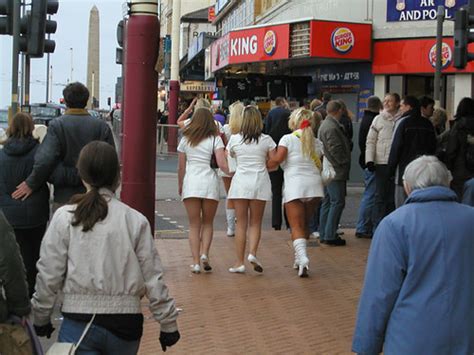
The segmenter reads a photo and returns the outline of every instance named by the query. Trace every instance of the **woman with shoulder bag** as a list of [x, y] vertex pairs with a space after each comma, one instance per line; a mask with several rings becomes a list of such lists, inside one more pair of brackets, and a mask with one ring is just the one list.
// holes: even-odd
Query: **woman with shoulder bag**
[[291, 114], [288, 125], [293, 132], [282, 137], [275, 155], [268, 163], [268, 168], [274, 168], [281, 164], [284, 174], [285, 185], [283, 192], [283, 201], [290, 225], [295, 257], [294, 268], [298, 270], [298, 276], [303, 277], [308, 276], [309, 262], [306, 251], [307, 240], [309, 237], [308, 224], [324, 194], [323, 183], [321, 178], [322, 164], [322, 143], [314, 137], [313, 129], [316, 123], [312, 111], [304, 109], [298, 109]]
[[69, 204], [57, 209], [42, 242], [36, 287], [32, 302], [35, 329], [39, 336], [50, 336], [53, 331], [51, 317], [57, 294], [61, 292], [64, 296], [61, 310], [64, 317], [58, 337], [60, 343], [80, 343], [76, 350], [77, 355], [95, 353], [121, 355], [137, 354], [143, 330], [143, 317], [141, 309], [141, 297], [147, 296], [151, 313], [161, 326], [160, 341], [163, 349], [176, 343], [180, 337], [176, 321], [178, 312], [164, 282], [161, 262], [154, 243], [149, 223], [143, 215], [115, 198], [114, 193], [119, 184], [120, 168], [116, 150], [106, 142], [94, 141], [82, 148], [77, 165], [80, 176], [87, 190], [86, 194], [74, 195]]
[[[219, 179], [216, 169], [218, 167], [224, 171], [228, 172], [223, 143], [219, 135], [219, 130], [209, 109], [205, 108], [197, 108], [190, 122], [183, 131], [183, 137], [178, 146], [179, 157], [178, 162], [178, 177], [179, 191], [186, 209], [189, 221], [189, 239], [193, 260], [191, 267], [191, 273], [201, 273], [201, 262], [205, 271], [213, 270], [208, 259], [213, 236], [213, 223], [219, 200]], [[210, 166], [212, 159], [217, 166]]]

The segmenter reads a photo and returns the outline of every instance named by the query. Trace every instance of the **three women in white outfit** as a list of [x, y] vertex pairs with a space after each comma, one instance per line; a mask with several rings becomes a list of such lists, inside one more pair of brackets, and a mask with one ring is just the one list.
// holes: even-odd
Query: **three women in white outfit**
[[197, 108], [194, 113], [192, 119], [183, 132], [183, 136], [178, 147], [179, 156], [178, 161], [178, 177], [179, 193], [182, 197], [189, 218], [189, 239], [193, 260], [191, 271], [195, 273], [201, 273], [201, 262], [205, 271], [212, 271], [209, 261], [209, 253], [213, 235], [213, 223], [219, 200], [219, 180], [217, 169], [213, 169], [210, 164], [212, 155], [214, 154], [218, 165], [224, 172], [228, 172], [223, 143], [219, 135], [219, 130], [209, 109], [205, 108]]
[[291, 235], [295, 252], [295, 259], [294, 266], [300, 277], [308, 276], [309, 262], [306, 251], [307, 240], [309, 236], [308, 223], [321, 199], [324, 195], [324, 191], [321, 177], [322, 159], [323, 154], [321, 142], [315, 138], [314, 131], [316, 120], [312, 111], [301, 108], [292, 113], [289, 120], [289, 128], [294, 132], [281, 137], [277, 152], [268, 164], [269, 168], [276, 168], [279, 163], [284, 171], [284, 178], [285, 184], [283, 192], [283, 200], [291, 229]]

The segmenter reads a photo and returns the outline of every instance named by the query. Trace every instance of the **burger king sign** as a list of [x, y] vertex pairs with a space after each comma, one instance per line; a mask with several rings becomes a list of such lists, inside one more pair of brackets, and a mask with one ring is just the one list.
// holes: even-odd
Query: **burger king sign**
[[353, 33], [349, 28], [345, 27], [337, 27], [333, 32], [331, 36], [331, 43], [334, 50], [339, 53], [344, 54], [348, 53], [354, 47], [355, 43], [355, 37]]
[[[442, 44], [441, 55], [441, 59], [442, 69], [443, 69], [449, 66], [452, 60], [452, 52], [451, 48], [448, 44], [443, 42]], [[435, 43], [431, 48], [429, 52], [429, 60], [431, 65], [435, 68], [436, 66], [436, 57], [437, 59], [436, 50], [437, 47]]]
[[272, 30], [268, 30], [265, 34], [263, 40], [263, 45], [264, 53], [269, 56], [271, 56], [275, 53], [277, 46], [277, 37], [274, 31]]

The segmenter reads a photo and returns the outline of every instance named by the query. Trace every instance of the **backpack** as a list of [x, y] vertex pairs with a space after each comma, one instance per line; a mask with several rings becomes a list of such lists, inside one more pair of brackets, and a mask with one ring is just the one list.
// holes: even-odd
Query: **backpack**
[[465, 160], [466, 167], [469, 171], [474, 172], [474, 132], [471, 132], [467, 134], [466, 139]]

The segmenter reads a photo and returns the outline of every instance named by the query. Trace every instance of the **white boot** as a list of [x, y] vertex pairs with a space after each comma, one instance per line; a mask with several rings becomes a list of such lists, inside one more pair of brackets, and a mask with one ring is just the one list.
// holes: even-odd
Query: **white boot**
[[309, 259], [308, 259], [306, 250], [307, 242], [305, 238], [300, 238], [293, 241], [293, 245], [295, 252], [296, 256], [295, 261], [297, 263], [298, 267], [298, 276], [303, 277], [307, 277], [308, 275], [309, 263]]
[[235, 209], [226, 209], [227, 229], [227, 235], [228, 237], [232, 237], [235, 236]]

